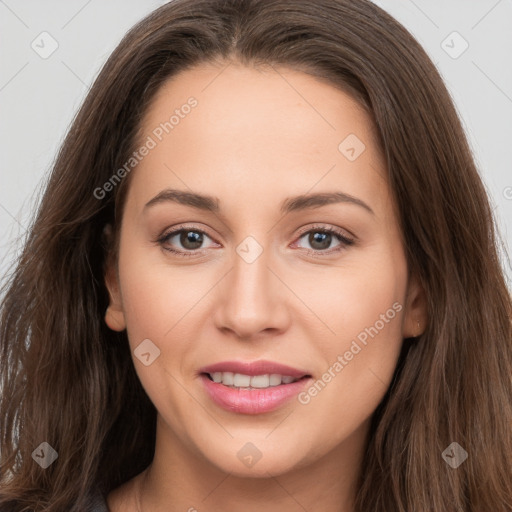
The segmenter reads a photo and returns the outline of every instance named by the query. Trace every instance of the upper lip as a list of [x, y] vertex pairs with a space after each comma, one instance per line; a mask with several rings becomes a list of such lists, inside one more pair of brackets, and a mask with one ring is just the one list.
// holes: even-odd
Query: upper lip
[[306, 372], [296, 368], [275, 362], [263, 360], [257, 361], [228, 361], [220, 362], [200, 368], [199, 373], [229, 372], [252, 376], [270, 374], [277, 374], [285, 376], [290, 376], [297, 379], [310, 375]]

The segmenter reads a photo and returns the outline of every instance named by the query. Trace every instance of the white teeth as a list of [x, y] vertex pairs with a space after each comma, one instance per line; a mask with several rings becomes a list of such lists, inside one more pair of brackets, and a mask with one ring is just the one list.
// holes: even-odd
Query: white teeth
[[283, 384], [289, 384], [299, 379], [294, 378], [294, 377], [277, 374], [267, 374], [252, 376], [237, 373], [227, 372], [214, 372], [210, 374], [213, 381], [228, 386], [238, 388], [255, 388], [262, 389], [277, 386]]
[[270, 376], [269, 380], [270, 386], [274, 386], [282, 384], [281, 383], [281, 375], [277, 374], [270, 374]]
[[258, 388], [265, 388], [269, 387], [270, 379], [268, 374], [266, 375], [252, 376], [251, 379], [250, 383], [251, 387]]
[[234, 374], [231, 372], [221, 372], [222, 378], [222, 382], [223, 384], [232, 386], [234, 383]]
[[251, 378], [250, 376], [236, 373], [234, 375], [234, 380], [233, 385], [236, 387], [249, 387]]

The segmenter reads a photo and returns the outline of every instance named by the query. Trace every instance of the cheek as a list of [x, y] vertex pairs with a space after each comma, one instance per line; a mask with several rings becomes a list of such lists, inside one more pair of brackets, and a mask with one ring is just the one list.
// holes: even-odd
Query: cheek
[[168, 336], [176, 337], [182, 327], [194, 313], [195, 306], [207, 296], [208, 292], [215, 284], [214, 280], [210, 283], [205, 272], [199, 272], [192, 266], [173, 267], [166, 262], [164, 257], [160, 252], [153, 249], [133, 247], [135, 249], [126, 252], [127, 256], [119, 261], [123, 303], [129, 337], [134, 341], [140, 338], [149, 338], [153, 337], [163, 342]]
[[[180, 368], [183, 361], [189, 359], [189, 351], [195, 349], [189, 340], [195, 338], [194, 331], [199, 324], [194, 320], [195, 306], [206, 293], [204, 279], [202, 283], [195, 273], [172, 268], [163, 261], [155, 262], [147, 248], [137, 248], [135, 243], [130, 249], [127, 244], [125, 251], [126, 256], [119, 259], [119, 272], [128, 337], [135, 369], [141, 383], [157, 410], [167, 411], [170, 403], [178, 404], [188, 400], [180, 383], [182, 379]], [[177, 426], [186, 421], [179, 406], [173, 412]], [[141, 354], [149, 352], [149, 365], [145, 364]], [[139, 347], [146, 347], [143, 352]]]
[[297, 277], [297, 283], [303, 283], [299, 289], [302, 296], [307, 297], [307, 304], [327, 328], [323, 337], [315, 341], [315, 345], [331, 356], [346, 347], [350, 342], [361, 334], [360, 339], [364, 340], [366, 330], [376, 325], [379, 332], [379, 337], [399, 338], [401, 331], [401, 320], [406, 283], [406, 263], [398, 254], [375, 247], [372, 251], [349, 258], [336, 268], [327, 268]]
[[324, 361], [323, 372], [301, 398], [301, 402], [309, 409], [311, 416], [333, 425], [344, 424], [349, 430], [360, 424], [372, 414], [390, 385], [402, 344], [402, 320], [404, 309], [406, 278], [406, 264], [398, 253], [389, 252], [389, 257], [383, 250], [375, 252], [375, 257], [366, 258], [364, 264], [351, 266], [340, 273], [337, 282], [324, 280], [331, 300], [320, 299], [317, 304], [324, 320], [334, 332], [319, 340], [316, 346], [316, 359]]

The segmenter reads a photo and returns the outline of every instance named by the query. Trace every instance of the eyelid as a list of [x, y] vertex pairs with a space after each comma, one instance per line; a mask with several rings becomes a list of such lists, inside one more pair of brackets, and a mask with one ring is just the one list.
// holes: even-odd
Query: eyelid
[[305, 226], [302, 228], [300, 228], [297, 236], [300, 237], [309, 232], [315, 230], [335, 233], [341, 237], [352, 242], [356, 242], [356, 237], [349, 232], [345, 229], [339, 228], [335, 226], [326, 224], [318, 223], [313, 223], [315, 224]]

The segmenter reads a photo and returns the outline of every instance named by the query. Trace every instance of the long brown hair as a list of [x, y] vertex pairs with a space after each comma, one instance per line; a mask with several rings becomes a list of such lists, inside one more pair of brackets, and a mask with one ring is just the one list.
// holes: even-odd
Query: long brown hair
[[[374, 414], [357, 495], [357, 511], [410, 512], [475, 512], [512, 510], [512, 306], [498, 255], [499, 242], [489, 201], [455, 109], [439, 73], [417, 41], [392, 17], [365, 0], [175, 0], [159, 8], [129, 31], [104, 66], [77, 115], [62, 146], [17, 263], [5, 282], [0, 321], [1, 379], [0, 507], [10, 511], [84, 511], [88, 490], [97, 485], [105, 494], [142, 471], [153, 459], [156, 412], [135, 374], [126, 334], [111, 331], [102, 320], [109, 301], [103, 278], [108, 249], [102, 231], [110, 223], [117, 234], [129, 175], [99, 200], [93, 191], [107, 182], [136, 149], [140, 119], [162, 83], [178, 72], [203, 62], [236, 60], [248, 66], [263, 63], [301, 70], [348, 92], [372, 115], [387, 167], [388, 179], [397, 209], [410, 271], [419, 276], [427, 294], [429, 324], [422, 336], [405, 344], [391, 386]], [[469, 453], [467, 458], [456, 470], [446, 463], [441, 453], [455, 441]], [[45, 441], [59, 453], [56, 461], [44, 470], [31, 455]]]

